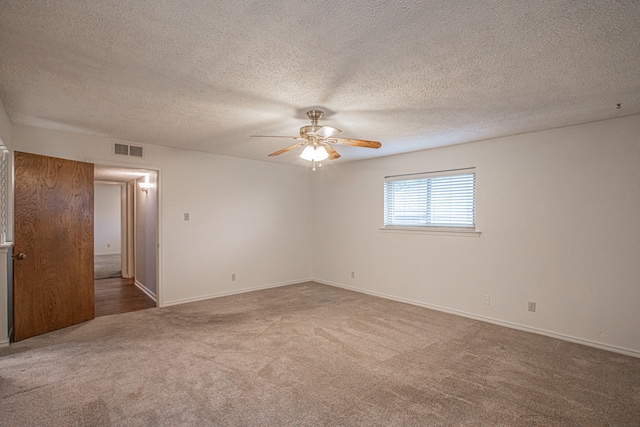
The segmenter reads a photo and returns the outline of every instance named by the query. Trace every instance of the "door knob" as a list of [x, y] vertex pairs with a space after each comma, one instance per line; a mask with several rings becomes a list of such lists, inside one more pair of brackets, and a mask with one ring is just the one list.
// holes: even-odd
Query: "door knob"
[[27, 255], [26, 254], [21, 252], [22, 253], [18, 253], [15, 257], [19, 260], [23, 260], [27, 258]]

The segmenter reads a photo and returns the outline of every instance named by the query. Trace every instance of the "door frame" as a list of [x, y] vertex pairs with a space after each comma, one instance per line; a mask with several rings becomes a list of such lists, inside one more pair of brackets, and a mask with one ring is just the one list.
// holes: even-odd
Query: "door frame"
[[[162, 252], [163, 247], [162, 234], [162, 186], [161, 182], [162, 178], [162, 168], [158, 166], [139, 163], [91, 158], [86, 158], [85, 161], [95, 165], [118, 168], [125, 168], [141, 170], [145, 170], [157, 173], [157, 185], [155, 189], [157, 200], [157, 208], [156, 215], [157, 219], [156, 236], [157, 245], [155, 253], [156, 255], [156, 303], [158, 308], [164, 306], [163, 297]], [[134, 230], [135, 232], [133, 217], [130, 223], [127, 219], [127, 223], [133, 225], [129, 230], [131, 239], [127, 238], [131, 243], [129, 256], [131, 261], [134, 256], [133, 239]], [[135, 274], [135, 264], [131, 263], [129, 273]], [[127, 217], [133, 210], [133, 205], [127, 207]], [[128, 198], [136, 189], [134, 185], [133, 191], [125, 191]], [[130, 184], [124, 183], [126, 187]]]
[[135, 239], [135, 227], [134, 218], [135, 212], [133, 191], [136, 190], [130, 181], [122, 183], [121, 192], [121, 212], [122, 234], [122, 278], [135, 278], [135, 249], [134, 245]]
[[[121, 260], [122, 278], [128, 278], [134, 276], [132, 271], [130, 276], [126, 276], [129, 272], [128, 266], [125, 261], [128, 255], [128, 248], [126, 244], [128, 236], [127, 234], [126, 211], [127, 207], [126, 203], [125, 192], [127, 187], [125, 182], [100, 180], [94, 179], [94, 187], [97, 185], [118, 186], [120, 190], [120, 234]], [[95, 201], [94, 199], [94, 216], [95, 214]]]

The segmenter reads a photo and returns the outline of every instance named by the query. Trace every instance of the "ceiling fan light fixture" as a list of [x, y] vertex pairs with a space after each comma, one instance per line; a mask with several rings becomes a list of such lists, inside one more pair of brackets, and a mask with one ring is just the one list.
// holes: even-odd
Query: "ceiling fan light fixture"
[[311, 125], [307, 125], [300, 128], [300, 136], [293, 137], [266, 135], [252, 135], [252, 137], [268, 137], [293, 139], [297, 141], [302, 141], [281, 149], [269, 154], [269, 156], [277, 156], [302, 146], [304, 147], [303, 151], [299, 157], [313, 163], [313, 170], [315, 170], [315, 164], [327, 160], [335, 160], [341, 157], [332, 145], [342, 145], [353, 146], [377, 149], [381, 147], [381, 143], [376, 141], [362, 140], [357, 139], [336, 137], [335, 135], [341, 133], [341, 130], [330, 126], [322, 126], [318, 125], [318, 120], [323, 116], [323, 112], [319, 110], [309, 110], [307, 115], [311, 121]]
[[330, 156], [326, 149], [323, 145], [314, 145], [308, 144], [304, 149], [300, 156], [303, 160], [311, 161], [320, 162], [327, 159]]

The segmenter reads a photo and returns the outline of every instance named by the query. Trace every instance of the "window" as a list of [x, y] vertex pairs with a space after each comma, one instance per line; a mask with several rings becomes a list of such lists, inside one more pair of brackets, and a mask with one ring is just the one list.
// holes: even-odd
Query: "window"
[[384, 190], [384, 229], [396, 229], [444, 231], [475, 231], [475, 169], [462, 169], [458, 170], [385, 177]]

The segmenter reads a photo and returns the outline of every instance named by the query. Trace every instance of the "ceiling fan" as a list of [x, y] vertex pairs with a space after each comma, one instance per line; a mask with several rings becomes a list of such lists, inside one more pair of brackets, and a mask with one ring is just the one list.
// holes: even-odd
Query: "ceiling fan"
[[342, 131], [330, 126], [322, 126], [318, 125], [318, 120], [322, 118], [324, 112], [320, 110], [311, 110], [306, 113], [311, 121], [311, 125], [304, 126], [300, 128], [300, 136], [293, 137], [289, 136], [252, 135], [252, 137], [288, 138], [298, 141], [294, 144], [269, 154], [269, 156], [276, 156], [284, 153], [301, 146], [305, 147], [300, 156], [301, 158], [312, 162], [314, 172], [316, 169], [316, 164], [320, 167], [323, 161], [327, 159], [332, 160], [340, 158], [340, 154], [332, 147], [335, 145], [345, 145], [377, 149], [381, 147], [381, 143], [376, 141], [372, 141], [338, 137], [334, 136], [338, 134]]

